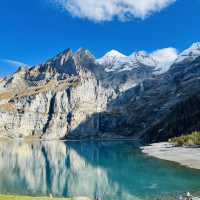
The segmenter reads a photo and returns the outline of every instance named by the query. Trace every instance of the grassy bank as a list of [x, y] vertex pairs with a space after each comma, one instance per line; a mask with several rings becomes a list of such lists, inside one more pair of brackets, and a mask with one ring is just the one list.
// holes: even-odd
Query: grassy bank
[[25, 196], [9, 195], [0, 195], [0, 200], [73, 200], [69, 198], [58, 198], [42, 197], [31, 197]]
[[178, 146], [200, 146], [200, 132], [196, 131], [194, 132], [190, 133], [192, 134], [185, 135], [178, 137], [177, 137], [170, 139], [170, 142]]

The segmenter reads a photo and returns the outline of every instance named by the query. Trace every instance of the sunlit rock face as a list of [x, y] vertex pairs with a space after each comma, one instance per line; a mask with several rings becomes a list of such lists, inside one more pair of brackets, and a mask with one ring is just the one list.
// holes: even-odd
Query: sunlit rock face
[[[105, 89], [97, 78], [95, 73], [93, 72], [93, 68], [98, 68], [98, 65], [96, 65], [93, 57], [89, 52], [81, 48], [76, 54], [72, 54], [71, 50], [67, 50], [48, 61], [45, 64], [34, 66], [28, 69], [24, 68], [20, 68], [16, 73], [3, 79], [0, 83], [0, 124], [1, 136], [18, 137], [37, 137], [50, 139], [61, 138], [65, 138], [68, 134], [78, 127], [79, 124], [85, 121], [94, 113], [106, 111], [108, 99], [114, 97], [115, 93], [113, 89]], [[90, 123], [90, 130], [95, 133], [99, 128]]]
[[[6, 136], [14, 138], [36, 137], [46, 139], [59, 139], [66, 138], [70, 133], [70, 137], [76, 137], [83, 138], [88, 136], [91, 137], [105, 131], [100, 126], [100, 114], [108, 111], [109, 104], [125, 91], [139, 84], [145, 79], [151, 77], [153, 73], [153, 67], [142, 64], [128, 72], [112, 73], [107, 73], [103, 65], [97, 62], [93, 55], [87, 50], [83, 49], [79, 49], [75, 54], [69, 49], [68, 49], [49, 60], [44, 64], [34, 66], [30, 68], [21, 67], [13, 74], [0, 80], [0, 136]], [[111, 110], [111, 116], [115, 112]], [[91, 117], [95, 114], [96, 118]], [[104, 124], [104, 118], [102, 122]]]
[[[165, 140], [175, 136], [196, 130], [200, 130], [199, 116], [200, 110], [199, 106], [200, 64], [200, 52], [199, 43], [196, 43], [190, 48], [181, 53], [171, 66], [161, 66], [152, 56], [145, 52], [141, 51], [129, 56], [125, 56], [115, 51], [110, 52], [100, 59], [96, 59], [87, 49], [80, 49], [74, 54], [69, 48], [43, 64], [33, 66], [29, 68], [20, 67], [17, 72], [7, 77], [0, 79], [0, 137], [21, 138], [59, 139], [112, 138], [129, 138], [140, 139], [150, 142]], [[189, 108], [182, 118], [182, 114], [186, 104]], [[179, 105], [183, 103], [183, 105], [179, 110]], [[162, 67], [167, 70], [162, 71]]]

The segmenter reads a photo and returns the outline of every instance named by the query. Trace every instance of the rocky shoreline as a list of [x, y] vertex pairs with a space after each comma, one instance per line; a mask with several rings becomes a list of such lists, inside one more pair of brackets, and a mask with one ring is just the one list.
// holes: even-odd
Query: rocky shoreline
[[150, 156], [165, 160], [175, 162], [187, 167], [196, 169], [200, 169], [200, 148], [184, 147], [177, 147], [171, 144], [166, 142], [161, 142], [163, 143], [155, 143], [148, 146], [142, 147], [141, 148], [142, 152]]

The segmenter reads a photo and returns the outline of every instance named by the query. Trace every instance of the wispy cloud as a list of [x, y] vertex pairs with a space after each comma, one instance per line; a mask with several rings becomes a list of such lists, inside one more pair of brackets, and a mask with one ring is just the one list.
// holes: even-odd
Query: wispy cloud
[[84, 18], [97, 22], [106, 21], [110, 21], [114, 18], [116, 18], [122, 21], [129, 20], [133, 18], [139, 18], [144, 19], [150, 15], [156, 12], [160, 11], [173, 3], [177, 1], [175, 0], [49, 0], [52, 2], [60, 6], [72, 15], [80, 18]]
[[2, 59], [1, 61], [11, 66], [15, 67], [24, 66], [28, 66], [28, 65], [22, 62], [14, 60], [6, 59]]
[[178, 55], [178, 51], [174, 48], [170, 47], [169, 48], [159, 49], [151, 53], [151, 55], [154, 59], [158, 61], [162, 69], [162, 71], [167, 71], [173, 62], [177, 59]]

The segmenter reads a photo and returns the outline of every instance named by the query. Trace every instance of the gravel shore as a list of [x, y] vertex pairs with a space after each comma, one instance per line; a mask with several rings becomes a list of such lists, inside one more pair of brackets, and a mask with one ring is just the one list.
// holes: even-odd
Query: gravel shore
[[152, 156], [161, 159], [176, 162], [184, 166], [185, 166], [196, 169], [200, 169], [200, 148], [196, 148], [180, 147], [176, 147], [169, 143], [156, 143], [149, 145], [150, 146], [141, 147], [142, 152], [150, 156]]

